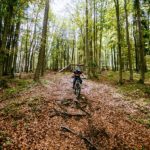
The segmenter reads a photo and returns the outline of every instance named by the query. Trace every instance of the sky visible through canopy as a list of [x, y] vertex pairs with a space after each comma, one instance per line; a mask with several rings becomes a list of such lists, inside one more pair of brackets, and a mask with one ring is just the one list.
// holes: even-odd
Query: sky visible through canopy
[[54, 14], [58, 17], [66, 17], [68, 12], [67, 13], [67, 9], [66, 9], [69, 4], [71, 4], [71, 0], [54, 0], [52, 1], [51, 2], [52, 7]]

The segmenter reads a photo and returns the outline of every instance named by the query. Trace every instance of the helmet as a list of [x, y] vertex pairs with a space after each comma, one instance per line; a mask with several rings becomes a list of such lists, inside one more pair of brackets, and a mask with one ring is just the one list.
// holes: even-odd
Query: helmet
[[82, 70], [78, 67], [77, 66], [75, 70], [77, 71], [81, 71]]

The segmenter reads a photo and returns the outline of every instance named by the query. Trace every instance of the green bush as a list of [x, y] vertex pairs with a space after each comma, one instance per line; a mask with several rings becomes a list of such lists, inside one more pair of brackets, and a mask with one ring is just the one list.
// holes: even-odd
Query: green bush
[[18, 92], [17, 89], [18, 88], [12, 87], [14, 88], [10, 88], [6, 89], [6, 94], [10, 95], [14, 94]]

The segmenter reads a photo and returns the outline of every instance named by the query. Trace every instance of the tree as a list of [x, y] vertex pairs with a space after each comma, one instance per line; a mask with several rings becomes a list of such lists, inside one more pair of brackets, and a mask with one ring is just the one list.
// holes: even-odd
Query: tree
[[124, 0], [124, 8], [125, 12], [126, 24], [126, 38], [128, 49], [128, 56], [129, 64], [130, 76], [130, 80], [133, 80], [133, 73], [132, 64], [131, 51], [131, 47], [129, 33], [129, 29], [128, 16], [127, 3], [127, 2], [128, 1]]
[[20, 33], [21, 20], [23, 16], [23, 13], [27, 7], [28, 2], [24, 1], [25, 0], [20, 1], [18, 0], [10, 1], [6, 0], [2, 0], [0, 3], [0, 79], [2, 75], [7, 75], [12, 74], [12, 76], [15, 69], [16, 69], [16, 65], [18, 49], [18, 44]]
[[44, 74], [45, 62], [45, 50], [46, 46], [47, 32], [48, 21], [49, 7], [49, 0], [46, 0], [45, 5], [45, 10], [43, 23], [42, 36], [41, 43], [40, 47], [38, 60], [37, 67], [35, 72], [34, 79], [35, 81], [39, 81], [40, 74], [42, 75]]
[[142, 28], [141, 23], [141, 11], [140, 4], [139, 0], [135, 0], [134, 5], [135, 3], [135, 7], [137, 14], [137, 21], [139, 36], [139, 44], [140, 58], [140, 73], [141, 71], [140, 83], [144, 83], [145, 77], [145, 66], [144, 53], [143, 38]]
[[122, 80], [122, 59], [121, 44], [121, 33], [120, 18], [119, 4], [119, 0], [114, 0], [116, 11], [117, 25], [117, 30], [118, 44], [119, 59], [119, 66], [120, 64], [119, 71], [119, 83], [122, 84], [123, 83]]
[[90, 67], [89, 63], [90, 65], [89, 60], [90, 62], [89, 57], [89, 17], [88, 4], [88, 0], [86, 0], [86, 14], [85, 12], [86, 16], [86, 30], [85, 43], [86, 57], [86, 64], [87, 68], [88, 76], [90, 76]]

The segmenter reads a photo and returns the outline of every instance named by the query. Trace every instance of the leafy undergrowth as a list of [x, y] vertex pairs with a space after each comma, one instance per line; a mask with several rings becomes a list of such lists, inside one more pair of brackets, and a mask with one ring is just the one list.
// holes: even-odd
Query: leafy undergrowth
[[20, 79], [14, 78], [16, 79], [7, 79], [7, 88], [1, 89], [0, 94], [1, 94], [0, 97], [0, 101], [13, 97], [17, 94], [18, 94], [22, 91], [27, 90], [29, 88], [30, 88], [35, 84], [32, 79]]
[[150, 150], [150, 130], [143, 125], [144, 119], [137, 118], [135, 122], [135, 116], [141, 116], [145, 113], [146, 115], [145, 109], [135, 107], [132, 103], [128, 103], [128, 101], [124, 101], [124, 97], [116, 91], [116, 89], [109, 85], [102, 83], [98, 83], [88, 80], [83, 82], [81, 98], [76, 99], [72, 87], [71, 75], [67, 73], [63, 74], [49, 73], [41, 80], [41, 83], [26, 89], [21, 92], [21, 95], [15, 94], [13, 98], [9, 98], [5, 101], [0, 101], [0, 149], [28, 149], [71, 150], [87, 150], [125, 149], [141, 149]]
[[126, 100], [137, 105], [138, 109], [146, 115], [134, 116], [135, 117], [131, 116], [129, 117], [136, 121], [147, 126], [148, 127], [150, 127], [150, 72], [147, 72], [146, 75], [145, 84], [140, 84], [138, 81], [140, 77], [140, 75], [136, 73], [134, 73], [134, 81], [129, 81], [129, 72], [124, 72], [123, 75], [124, 83], [123, 85], [119, 85], [118, 82], [119, 77], [118, 74], [120, 73], [116, 72], [108, 71], [110, 72], [104, 72], [100, 77], [100, 83], [101, 81], [104, 83], [110, 84], [114, 86], [118, 89], [118, 92], [122, 94], [124, 96], [124, 100]]

